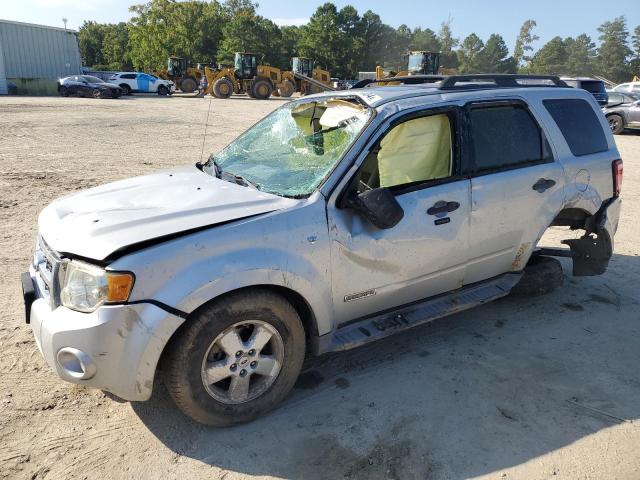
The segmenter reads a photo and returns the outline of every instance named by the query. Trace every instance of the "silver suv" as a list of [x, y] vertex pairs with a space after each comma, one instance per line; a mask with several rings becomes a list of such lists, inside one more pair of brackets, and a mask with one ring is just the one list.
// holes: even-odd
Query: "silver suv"
[[[112, 183], [58, 199], [40, 213], [38, 238], [32, 266], [22, 277], [27, 317], [44, 358], [63, 380], [110, 391], [126, 400], [149, 400], [157, 369], [180, 410], [198, 422], [219, 426], [248, 421], [276, 406], [294, 385], [306, 356], [348, 349], [503, 296], [560, 256], [572, 257], [574, 276], [603, 274], [610, 259], [619, 216], [622, 164], [605, 117], [589, 92], [566, 87], [557, 77], [492, 76], [396, 78], [394, 86], [375, 86], [303, 97], [274, 111], [205, 163]], [[540, 248], [536, 245], [548, 227], [557, 225], [584, 230], [584, 236], [564, 241], [569, 248]]]

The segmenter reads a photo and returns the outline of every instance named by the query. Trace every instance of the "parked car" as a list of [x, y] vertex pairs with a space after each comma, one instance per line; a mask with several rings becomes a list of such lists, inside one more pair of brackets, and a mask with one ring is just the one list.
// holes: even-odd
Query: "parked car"
[[626, 83], [620, 84], [614, 87], [612, 90], [616, 92], [640, 94], [640, 82], [628, 82]]
[[574, 78], [570, 77], [562, 77], [562, 80], [571, 87], [584, 89], [592, 94], [596, 99], [599, 105], [604, 106], [608, 103], [608, 94], [606, 90], [605, 84], [602, 80], [586, 77], [578, 77]]
[[640, 95], [635, 95], [631, 93], [614, 92], [609, 92], [609, 101], [607, 105], [603, 107], [603, 111], [607, 119], [612, 132], [616, 134], [622, 133], [627, 128], [632, 129], [636, 129], [640, 128]]
[[[418, 76], [410, 77], [412, 85], [360, 88], [312, 95], [284, 104], [205, 162], [116, 182], [57, 199], [40, 213], [34, 260], [22, 278], [27, 322], [46, 361], [64, 381], [104, 389], [126, 400], [149, 400], [159, 362], [168, 391], [182, 412], [199, 422], [219, 426], [248, 421], [274, 408], [294, 386], [305, 357], [352, 348], [509, 294], [510, 290], [545, 292], [562, 282], [562, 270], [554, 255], [571, 258], [574, 276], [601, 275], [611, 259], [621, 203], [622, 162], [605, 118], [585, 90], [564, 87], [557, 77], [545, 77], [553, 86], [521, 85], [522, 76], [495, 75], [490, 84], [475, 83], [470, 75], [420, 85]], [[549, 226], [570, 226], [565, 248], [539, 248], [538, 241]]]
[[118, 98], [122, 93], [122, 89], [116, 84], [106, 82], [97, 77], [86, 75], [75, 75], [59, 79], [57, 87], [58, 93], [62, 96], [72, 96], [74, 95], [86, 97], [103, 98], [107, 97], [112, 98]]
[[110, 77], [110, 82], [117, 84], [120, 86], [125, 95], [130, 95], [133, 93], [156, 93], [164, 96], [175, 92], [175, 85], [172, 81], [162, 79], [154, 75], [141, 72], [120, 72]]

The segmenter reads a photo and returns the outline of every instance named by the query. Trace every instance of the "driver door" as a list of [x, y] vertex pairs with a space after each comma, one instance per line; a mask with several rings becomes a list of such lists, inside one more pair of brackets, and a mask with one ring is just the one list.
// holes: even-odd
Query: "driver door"
[[384, 230], [375, 227], [362, 215], [347, 207], [341, 207], [342, 200], [328, 203], [328, 221], [331, 246], [332, 291], [337, 324], [413, 302], [461, 287], [464, 281], [469, 240], [470, 180], [460, 176], [459, 131], [459, 113], [456, 106], [410, 114], [387, 124], [365, 150], [361, 165], [343, 196], [354, 196], [368, 189], [389, 188], [404, 211], [404, 217], [394, 227]]

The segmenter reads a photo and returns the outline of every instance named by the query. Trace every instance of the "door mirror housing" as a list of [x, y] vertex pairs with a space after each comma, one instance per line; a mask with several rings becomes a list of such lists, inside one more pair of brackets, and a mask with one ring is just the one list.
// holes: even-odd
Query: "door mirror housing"
[[379, 229], [388, 229], [393, 227], [401, 221], [404, 215], [404, 211], [391, 191], [387, 188], [376, 188], [353, 196], [347, 204], [347, 206], [366, 219]]

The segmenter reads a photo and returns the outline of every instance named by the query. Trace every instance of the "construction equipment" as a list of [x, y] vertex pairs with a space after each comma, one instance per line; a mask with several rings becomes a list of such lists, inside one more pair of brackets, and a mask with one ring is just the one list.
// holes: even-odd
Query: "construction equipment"
[[186, 93], [192, 93], [197, 89], [202, 73], [202, 69], [189, 67], [186, 60], [180, 57], [169, 57], [167, 66], [167, 70], [153, 72], [155, 73], [155, 75], [166, 80], [170, 80], [174, 82], [177, 88]]
[[203, 71], [206, 78], [206, 86], [203, 91], [204, 95], [208, 93], [218, 98], [228, 98], [233, 94], [246, 94], [253, 98], [260, 99], [267, 99], [273, 96], [289, 97], [298, 90], [304, 93], [302, 94], [319, 92], [325, 90], [334, 90], [329, 84], [330, 80], [329, 73], [317, 67], [309, 70], [304, 70], [309, 76], [303, 74], [300, 66], [292, 62], [292, 71], [283, 71], [278, 68], [263, 64], [258, 59], [258, 54], [236, 52], [233, 66], [219, 65], [217, 69], [206, 66]]
[[413, 75], [437, 75], [440, 68], [440, 53], [427, 51], [412, 51], [403, 56], [404, 65], [406, 65], [406, 69], [397, 72], [393, 71], [385, 71], [382, 66], [376, 66], [376, 80], [380, 80], [399, 76], [401, 77]]
[[[294, 91], [300, 92], [302, 96], [313, 93], [318, 93], [325, 90], [335, 90], [330, 86], [331, 80], [330, 73], [316, 65], [312, 59], [304, 57], [293, 57], [291, 60], [291, 73], [294, 80]], [[286, 97], [291, 96], [291, 94], [287, 94], [291, 89], [279, 92], [281, 96]], [[286, 81], [290, 81], [288, 77]]]
[[203, 94], [209, 93], [218, 98], [228, 98], [233, 94], [246, 94], [253, 98], [260, 99], [267, 99], [272, 95], [279, 96], [281, 87], [286, 94], [289, 85], [283, 82], [287, 81], [293, 84], [293, 76], [283, 72], [278, 68], [267, 65], [259, 64], [258, 54], [236, 52], [234, 66], [215, 69], [205, 66], [205, 75], [208, 82]]

